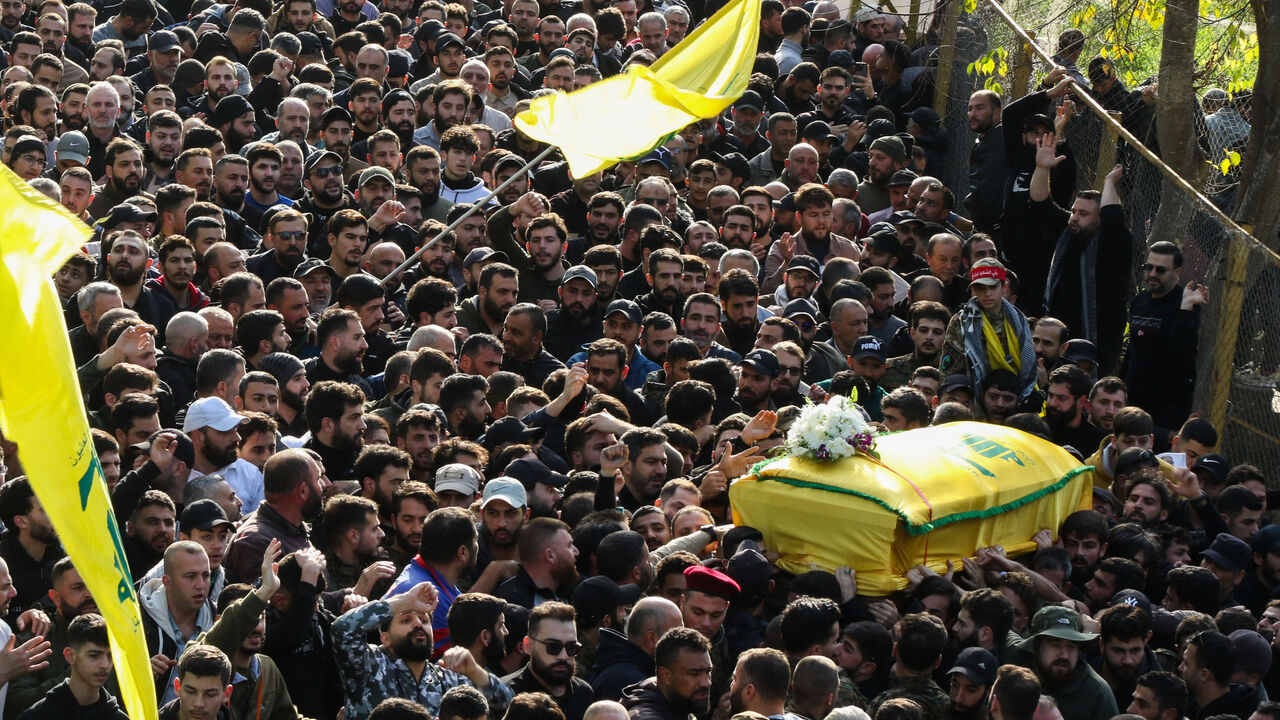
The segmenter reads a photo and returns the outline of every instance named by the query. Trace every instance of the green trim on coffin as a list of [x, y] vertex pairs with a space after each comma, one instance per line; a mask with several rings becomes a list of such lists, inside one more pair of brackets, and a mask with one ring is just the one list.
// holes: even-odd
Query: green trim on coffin
[[1008, 512], [1040, 499], [1065, 487], [1079, 474], [1093, 470], [1094, 466], [1088, 465], [1075, 468], [1051, 485], [1042, 488], [1025, 496], [985, 510], [967, 511], [956, 513], [921, 524], [912, 524], [903, 512], [889, 505], [881, 499], [859, 491], [815, 482], [782, 477], [760, 475], [759, 471], [772, 461], [766, 461], [756, 465], [752, 470], [758, 480], [766, 480], [779, 482], [796, 487], [832, 492], [857, 497], [873, 503], [898, 516], [903, 522], [909, 535], [922, 535], [952, 523], [973, 519], [985, 519]]

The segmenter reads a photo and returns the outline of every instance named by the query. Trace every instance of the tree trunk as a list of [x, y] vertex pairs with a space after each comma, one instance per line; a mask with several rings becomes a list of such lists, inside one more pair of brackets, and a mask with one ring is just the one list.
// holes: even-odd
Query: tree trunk
[[1274, 0], [1250, 0], [1254, 11], [1259, 47], [1259, 64], [1252, 96], [1251, 132], [1242, 160], [1241, 176], [1234, 219], [1251, 230], [1255, 237], [1272, 249], [1280, 250], [1280, 204], [1275, 201], [1276, 188], [1280, 186], [1280, 20]]
[[[1197, 166], [1201, 165], [1196, 134], [1195, 94], [1192, 85], [1192, 75], [1195, 68], [1194, 55], [1200, 0], [1167, 0], [1159, 75], [1157, 110], [1157, 132], [1161, 156], [1165, 163], [1194, 186], [1200, 187], [1197, 177], [1204, 177]], [[1166, 179], [1161, 186], [1161, 204], [1148, 235], [1150, 240], [1172, 240], [1180, 244], [1185, 237], [1192, 215], [1193, 205], [1183, 192]]]

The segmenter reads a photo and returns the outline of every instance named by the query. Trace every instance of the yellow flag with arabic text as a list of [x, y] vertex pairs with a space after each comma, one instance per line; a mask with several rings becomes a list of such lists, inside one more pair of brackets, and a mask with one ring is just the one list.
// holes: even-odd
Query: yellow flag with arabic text
[[633, 65], [628, 71], [568, 94], [559, 93], [533, 99], [530, 109], [515, 116], [516, 127], [531, 138], [560, 147], [574, 177], [586, 177], [622, 160], [641, 156], [695, 120], [717, 116], [746, 90], [756, 55], [762, 0], [732, 0], [650, 67]]
[[22, 466], [65, 548], [94, 598], [108, 626], [114, 660], [126, 711], [133, 720], [154, 720], [157, 716], [154, 687], [139, 607], [98, 458], [95, 452], [84, 410], [71, 348], [52, 276], [89, 236], [89, 229], [57, 203], [33, 189], [6, 167], [0, 167], [0, 349], [0, 424], [6, 437], [19, 445]]

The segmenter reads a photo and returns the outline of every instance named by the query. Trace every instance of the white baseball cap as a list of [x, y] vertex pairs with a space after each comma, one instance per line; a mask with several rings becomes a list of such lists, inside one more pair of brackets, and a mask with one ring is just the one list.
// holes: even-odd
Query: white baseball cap
[[473, 468], [467, 465], [459, 463], [452, 463], [443, 466], [438, 469], [435, 476], [435, 489], [437, 493], [447, 490], [455, 491], [467, 496], [473, 496], [479, 492], [481, 481], [479, 473]]
[[234, 429], [249, 419], [239, 414], [220, 397], [213, 396], [199, 399], [192, 403], [187, 410], [183, 426], [184, 432], [210, 427], [216, 430], [225, 432]]
[[514, 478], [504, 477], [498, 477], [488, 482], [485, 487], [481, 507], [485, 507], [494, 500], [503, 500], [514, 508], [524, 508], [527, 504], [527, 493], [522, 483]]

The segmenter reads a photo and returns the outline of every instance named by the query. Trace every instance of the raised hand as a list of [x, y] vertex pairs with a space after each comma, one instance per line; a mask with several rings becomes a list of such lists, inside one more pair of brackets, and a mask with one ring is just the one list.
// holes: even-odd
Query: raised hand
[[283, 555], [282, 547], [279, 540], [273, 538], [265, 549], [261, 566], [261, 581], [257, 593], [262, 600], [267, 601], [278, 591], [281, 583], [277, 574], [279, 558]]
[[747, 423], [741, 433], [741, 440], [748, 445], [752, 445], [771, 436], [777, 424], [777, 413], [770, 410], [761, 410]]
[[1036, 149], [1035, 162], [1037, 167], [1048, 169], [1055, 167], [1060, 163], [1067, 159], [1065, 155], [1056, 155], [1056, 148], [1057, 142], [1055, 134], [1050, 133], [1046, 133], [1036, 139]]
[[1199, 305], [1206, 305], [1210, 300], [1210, 291], [1207, 286], [1190, 280], [1185, 287], [1182, 296], [1181, 309], [1185, 310], [1189, 310]]

